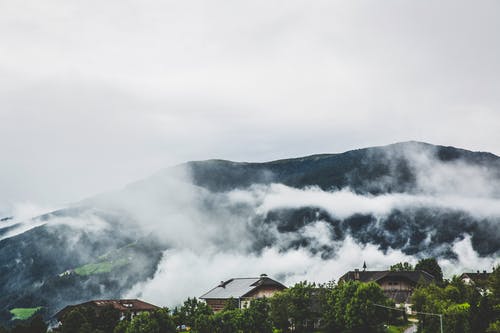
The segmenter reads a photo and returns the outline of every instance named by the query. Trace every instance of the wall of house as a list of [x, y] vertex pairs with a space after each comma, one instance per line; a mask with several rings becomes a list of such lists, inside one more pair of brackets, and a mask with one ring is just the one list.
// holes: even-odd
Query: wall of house
[[413, 285], [415, 284], [405, 279], [385, 279], [378, 281], [378, 282], [382, 290], [399, 290], [406, 291], [413, 290], [415, 286]]
[[246, 297], [241, 299], [241, 308], [249, 307], [252, 300], [256, 298], [264, 298], [264, 297], [268, 298], [272, 297], [275, 293], [282, 290], [281, 288], [270, 286], [263, 286], [257, 289]]
[[281, 288], [279, 288], [272, 286], [263, 286], [259, 288], [258, 288], [248, 295], [247, 296], [251, 298], [255, 298], [272, 297], [276, 292], [281, 291]]
[[208, 306], [215, 312], [220, 311], [225, 307], [227, 300], [223, 299], [207, 299], [205, 300]]
[[[241, 308], [249, 307], [252, 299], [259, 298], [267, 297], [268, 298], [273, 296], [277, 292], [283, 290], [277, 287], [271, 286], [263, 286], [256, 289], [250, 294], [243, 298], [234, 300], [239, 302], [240, 309]], [[226, 306], [227, 299], [205, 299], [205, 301], [210, 308], [215, 312], [220, 311]]]
[[469, 277], [465, 276], [466, 277], [462, 277], [462, 279], [463, 283], [468, 285], [472, 285], [472, 281]]

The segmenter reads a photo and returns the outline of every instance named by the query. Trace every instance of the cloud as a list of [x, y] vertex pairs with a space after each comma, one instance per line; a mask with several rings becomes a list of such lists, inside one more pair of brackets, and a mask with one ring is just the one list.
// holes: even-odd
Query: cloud
[[0, 135], [2, 162], [0, 166], [1, 202], [33, 201], [59, 205], [123, 185], [163, 167], [188, 160], [221, 157], [229, 159], [258, 161], [323, 152], [332, 152], [411, 139], [448, 144], [499, 153], [498, 83], [500, 48], [496, 41], [498, 2], [445, 1], [439, 7], [414, 3], [403, 6], [395, 0], [375, 5], [367, 1], [356, 3], [291, 1], [283, 2], [256, 1], [248, 3], [219, 0], [209, 5], [202, 1], [183, 3], [173, 1], [117, 2], [46, 1], [44, 7], [32, 0], [20, 4], [4, 3], [0, 15], [0, 36], [5, 46], [0, 58]]
[[[392, 265], [399, 262], [408, 262], [415, 265], [417, 261], [416, 257], [403, 254], [401, 251], [395, 250], [384, 252], [372, 244], [360, 244], [349, 236], [343, 241], [335, 244], [337, 251], [335, 257], [325, 260], [319, 255], [314, 255], [303, 248], [282, 252], [273, 247], [265, 249], [262, 253], [258, 254], [234, 252], [222, 252], [212, 249], [202, 252], [197, 252], [187, 248], [166, 250], [153, 278], [135, 285], [125, 296], [133, 298], [137, 297], [158, 305], [173, 307], [179, 305], [188, 297], [199, 297], [222, 281], [235, 277], [256, 277], [263, 272], [289, 286], [304, 280], [319, 283], [325, 283], [333, 280], [337, 281], [343, 274], [355, 268], [361, 268], [365, 261], [369, 270], [386, 270]], [[443, 268], [445, 276], [450, 278], [452, 274], [460, 274], [464, 271], [489, 270], [498, 263], [498, 258], [480, 258], [472, 248], [470, 238], [462, 240], [453, 246], [459, 255], [458, 260], [440, 259], [439, 264]], [[320, 233], [316, 234], [318, 240], [322, 237]]]
[[[460, 162], [439, 162], [430, 155], [422, 156], [405, 151], [416, 171], [415, 189], [402, 193], [359, 194], [348, 188], [337, 190], [322, 190], [316, 187], [295, 188], [275, 183], [257, 185], [216, 193], [194, 184], [190, 168], [183, 166], [163, 170], [149, 178], [132, 184], [118, 191], [110, 192], [82, 201], [67, 209], [54, 213], [46, 220], [27, 220], [31, 223], [44, 222], [52, 233], [65, 239], [65, 244], [76, 244], [85, 239], [78, 261], [83, 265], [113, 249], [102, 250], [86, 240], [92, 240], [110, 247], [114, 244], [126, 245], [137, 238], [159, 242], [163, 255], [153, 276], [137, 283], [124, 293], [123, 297], [139, 297], [160, 305], [175, 306], [189, 296], [199, 296], [221, 281], [232, 277], [253, 276], [266, 273], [288, 285], [305, 279], [317, 282], [336, 280], [347, 271], [361, 267], [365, 260], [369, 269], [382, 270], [397, 262], [406, 261], [414, 264], [421, 258], [436, 255], [447, 277], [465, 270], [488, 270], [498, 262], [498, 223], [500, 219], [499, 202], [494, 189], [496, 182], [490, 171]], [[128, 267], [132, 273], [145, 271], [139, 266], [147, 261], [149, 270], [157, 264], [154, 258], [144, 258]], [[465, 184], [471, 181], [484, 185], [476, 187], [472, 196]], [[426, 179], [437, 179], [440, 185], [437, 189]], [[463, 175], [475, 175], [472, 179]]]
[[[328, 191], [313, 187], [298, 189], [279, 184], [257, 185], [221, 193], [202, 192], [200, 199], [208, 195], [219, 209], [212, 210], [202, 205], [190, 205], [191, 209], [204, 208], [205, 222], [204, 232], [192, 235], [188, 244], [177, 244], [165, 252], [154, 277], [135, 286], [127, 293], [127, 297], [140, 297], [162, 305], [175, 306], [189, 296], [198, 297], [221, 281], [234, 277], [256, 276], [261, 273], [266, 273], [289, 285], [305, 279], [317, 282], [336, 280], [347, 271], [361, 267], [365, 260], [370, 270], [383, 270], [396, 263], [407, 261], [414, 265], [421, 258], [436, 256], [447, 277], [467, 271], [490, 270], [498, 263], [498, 244], [499, 199], [494, 189], [498, 179], [492, 171], [464, 162], [439, 162], [428, 152], [420, 154], [410, 151], [404, 151], [416, 173], [416, 188], [414, 192], [372, 195], [355, 193], [348, 188]], [[494, 246], [479, 256], [478, 244], [486, 244], [492, 240]], [[281, 228], [282, 224], [295, 223], [294, 227], [288, 230]], [[226, 237], [218, 238], [210, 230], [217, 230]], [[468, 187], [466, 183], [475, 183]]]
[[392, 251], [384, 254], [373, 245], [359, 245], [351, 237], [342, 242], [338, 244], [338, 252], [336, 258], [329, 260], [324, 260], [318, 255], [313, 255], [305, 249], [300, 249], [281, 252], [274, 248], [268, 248], [258, 255], [231, 251], [225, 252], [209, 250], [202, 252], [196, 252], [187, 248], [170, 250], [166, 251], [157, 271], [152, 279], [138, 284], [127, 293], [126, 297], [139, 297], [154, 303], [172, 307], [179, 304], [187, 297], [198, 297], [217, 285], [220, 281], [235, 277], [255, 277], [263, 272], [287, 285], [306, 280], [321, 283], [336, 280], [344, 273], [356, 267], [361, 267], [364, 259], [371, 268], [385, 268], [396, 262], [412, 259], [397, 251]]

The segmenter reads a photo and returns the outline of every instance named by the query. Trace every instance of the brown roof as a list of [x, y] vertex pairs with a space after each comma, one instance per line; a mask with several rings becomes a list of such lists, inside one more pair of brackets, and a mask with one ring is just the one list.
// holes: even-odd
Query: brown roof
[[113, 307], [113, 308], [122, 312], [145, 311], [153, 311], [160, 308], [159, 307], [149, 303], [136, 299], [116, 299], [114, 300], [93, 300], [86, 302], [74, 305], [67, 306], [54, 315], [55, 318], [60, 319], [70, 310], [74, 308], [88, 306], [97, 308], [101, 308], [109, 306]]
[[467, 278], [471, 279], [474, 283], [486, 283], [489, 278], [491, 273], [481, 272], [477, 273], [464, 273], [459, 277], [462, 279]]
[[[353, 281], [357, 280], [361, 282], [377, 282], [385, 278], [406, 279], [415, 283], [415, 284], [422, 280], [426, 283], [430, 283], [434, 280], [434, 276], [422, 270], [415, 271], [350, 271], [343, 275], [338, 281]], [[359, 274], [359, 278], [356, 278], [356, 274]]]

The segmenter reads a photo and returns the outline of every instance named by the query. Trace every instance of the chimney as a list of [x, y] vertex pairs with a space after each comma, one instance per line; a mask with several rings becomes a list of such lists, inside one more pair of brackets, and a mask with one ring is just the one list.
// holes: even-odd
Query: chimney
[[267, 278], [268, 277], [267, 274], [263, 273], [260, 275], [260, 278]]

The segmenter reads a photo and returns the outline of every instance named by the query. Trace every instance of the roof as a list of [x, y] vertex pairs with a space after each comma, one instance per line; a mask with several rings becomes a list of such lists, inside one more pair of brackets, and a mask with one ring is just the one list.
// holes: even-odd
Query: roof
[[123, 312], [134, 311], [152, 311], [160, 308], [155, 305], [136, 299], [112, 299], [110, 300], [93, 300], [75, 305], [71, 305], [67, 306], [53, 316], [59, 319], [63, 317], [65, 313], [74, 308], [87, 306], [101, 308], [99, 307], [104, 307], [111, 306], [115, 309]]
[[229, 280], [221, 282], [220, 284], [206, 293], [199, 298], [204, 299], [219, 299], [240, 298], [244, 297], [249, 294], [253, 291], [263, 286], [268, 286], [275, 287], [282, 290], [286, 288], [284, 285], [266, 276], [264, 276], [257, 278], [233, 278]]
[[482, 283], [486, 282], [489, 278], [491, 273], [481, 272], [483, 273], [480, 272], [476, 273], [463, 273], [460, 277], [461, 279], [465, 278], [469, 278], [471, 280], [475, 283]]
[[[398, 279], [406, 279], [416, 283], [423, 279], [424, 283], [430, 283], [434, 280], [434, 276], [425, 271], [421, 270], [414, 271], [350, 271], [343, 275], [338, 281], [351, 281], [358, 280], [362, 282], [377, 282], [385, 278]], [[358, 279], [355, 278], [355, 274], [360, 274]]]

